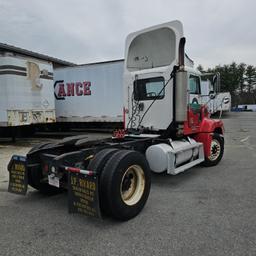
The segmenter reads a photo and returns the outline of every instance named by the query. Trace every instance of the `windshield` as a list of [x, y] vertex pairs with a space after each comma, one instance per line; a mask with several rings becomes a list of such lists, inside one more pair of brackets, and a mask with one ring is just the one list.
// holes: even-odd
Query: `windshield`
[[190, 93], [191, 94], [200, 94], [200, 80], [198, 76], [190, 75], [189, 79]]
[[160, 99], [164, 98], [165, 91], [164, 90], [164, 78], [162, 77], [156, 77], [152, 78], [136, 80], [134, 82], [134, 99], [138, 101], [145, 100], [149, 100]]

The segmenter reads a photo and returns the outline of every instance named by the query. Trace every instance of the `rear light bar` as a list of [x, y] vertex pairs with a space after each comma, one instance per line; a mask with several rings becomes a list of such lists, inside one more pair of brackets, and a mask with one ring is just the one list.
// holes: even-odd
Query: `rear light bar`
[[84, 175], [92, 176], [96, 174], [96, 173], [90, 170], [83, 170], [79, 168], [71, 167], [64, 167], [65, 170], [70, 172], [77, 173], [86, 174]]

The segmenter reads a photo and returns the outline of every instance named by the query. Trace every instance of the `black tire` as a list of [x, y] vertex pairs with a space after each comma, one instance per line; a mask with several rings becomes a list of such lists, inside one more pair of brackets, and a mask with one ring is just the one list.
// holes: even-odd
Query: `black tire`
[[[96, 154], [92, 160], [91, 159], [87, 168], [89, 170], [91, 170], [99, 174], [100, 180], [99, 184], [101, 184], [103, 179], [105, 179], [104, 175], [102, 175], [102, 171], [106, 163], [110, 158], [112, 155], [118, 151], [118, 149], [112, 148], [108, 148], [100, 151]], [[100, 188], [99, 195], [100, 207], [103, 214], [107, 216], [111, 215], [110, 214], [110, 212], [104, 200], [104, 195], [101, 193], [103, 192]]]
[[222, 158], [224, 153], [224, 139], [220, 134], [214, 133], [212, 137], [211, 147], [210, 152], [210, 156], [206, 157], [205, 156], [205, 161], [201, 164], [204, 166], [209, 167], [214, 166], [218, 164]]
[[[115, 153], [107, 162], [102, 172], [102, 177], [100, 185], [101, 195], [103, 196], [104, 206], [108, 208], [112, 217], [119, 220], [126, 221], [138, 215], [143, 208], [148, 198], [151, 184], [151, 175], [148, 163], [144, 155], [138, 152], [130, 150], [122, 150]], [[132, 186], [132, 192], [130, 198], [124, 198], [125, 193], [129, 193]]]

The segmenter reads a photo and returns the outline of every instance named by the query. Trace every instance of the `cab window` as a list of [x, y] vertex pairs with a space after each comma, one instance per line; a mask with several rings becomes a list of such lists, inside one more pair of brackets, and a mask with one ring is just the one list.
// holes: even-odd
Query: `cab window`
[[153, 77], [155, 78], [142, 79], [134, 81], [134, 99], [139, 101], [144, 100], [148, 100], [163, 99], [165, 94], [164, 85], [164, 78], [162, 77]]
[[200, 80], [198, 76], [190, 75], [189, 78], [189, 84], [190, 94], [199, 94], [201, 93], [200, 88]]

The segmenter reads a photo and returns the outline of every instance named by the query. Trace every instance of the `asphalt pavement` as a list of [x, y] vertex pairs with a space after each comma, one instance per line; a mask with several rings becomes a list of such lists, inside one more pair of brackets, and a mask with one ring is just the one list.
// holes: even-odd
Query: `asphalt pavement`
[[111, 219], [99, 220], [76, 214], [69, 214], [67, 208], [67, 193], [51, 196], [44, 196], [31, 188], [26, 196], [15, 195], [7, 192], [8, 180], [6, 166], [12, 154], [25, 154], [32, 145], [40, 142], [39, 138], [20, 141], [15, 144], [0, 140], [0, 255], [6, 256], [11, 255], [67, 255], [71, 256], [80, 255], [161, 255], [210, 255], [214, 256], [229, 255], [256, 255], [256, 113], [231, 113], [223, 118], [225, 126], [225, 151], [223, 159], [217, 166], [209, 168], [198, 166], [176, 176], [160, 175], [152, 174], [152, 186], [150, 195], [147, 203], [141, 214], [127, 222], [118, 222]]

